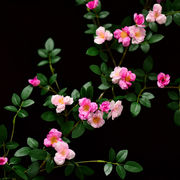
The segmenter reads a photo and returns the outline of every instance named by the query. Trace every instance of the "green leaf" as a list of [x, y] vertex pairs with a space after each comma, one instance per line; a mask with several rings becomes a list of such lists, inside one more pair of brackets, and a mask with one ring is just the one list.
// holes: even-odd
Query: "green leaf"
[[12, 105], [8, 106], [6, 106], [3, 108], [9, 111], [16, 112], [17, 112], [17, 108], [14, 106], [10, 106]]
[[30, 147], [34, 149], [34, 148], [38, 148], [39, 145], [38, 141], [37, 141], [34, 139], [30, 137], [27, 138], [27, 143], [29, 146]]
[[100, 51], [99, 54], [100, 58], [105, 62], [109, 61], [108, 60], [108, 56], [107, 53], [106, 53], [102, 51]]
[[128, 171], [128, 172], [137, 173], [143, 171], [143, 170], [142, 166], [138, 163], [134, 161], [127, 161], [124, 166], [124, 169]]
[[157, 32], [158, 30], [158, 26], [155, 22], [151, 22], [149, 23], [149, 27], [153, 32]]
[[98, 86], [98, 89], [102, 90], [106, 90], [110, 88], [110, 86], [108, 85], [102, 84]]
[[29, 115], [27, 111], [23, 109], [22, 109], [18, 112], [17, 116], [18, 114], [18, 117], [23, 118], [27, 117]]
[[140, 44], [142, 45], [140, 46], [142, 51], [145, 53], [147, 53], [150, 49], [150, 44], [149, 46], [148, 42], [144, 42]]
[[139, 45], [137, 44], [131, 44], [129, 48], [129, 51], [132, 52], [138, 49]]
[[86, 83], [83, 85], [83, 86], [86, 91], [91, 85], [92, 87], [92, 82], [90, 81]]
[[139, 103], [135, 102], [133, 102], [132, 104], [131, 102], [130, 111], [133, 115], [134, 116], [136, 116], [140, 113], [141, 109], [141, 105]]
[[135, 72], [133, 73], [135, 73], [137, 77], [144, 77], [145, 76], [145, 72], [141, 69], [137, 69], [133, 71]]
[[94, 174], [94, 170], [87, 166], [83, 166], [85, 165], [81, 166], [80, 166], [82, 173], [87, 176], [90, 176]]
[[151, 93], [147, 92], [146, 93], [145, 91], [142, 95], [143, 98], [152, 99], [156, 97]]
[[6, 143], [6, 148], [10, 150], [15, 149], [20, 145], [16, 142], [13, 141], [11, 142]]
[[143, 65], [143, 69], [147, 72], [150, 72], [152, 70], [153, 66], [153, 60], [151, 56], [148, 56], [144, 61]]
[[75, 101], [79, 99], [80, 97], [80, 92], [76, 89], [74, 89], [71, 94], [71, 96], [74, 100]]
[[108, 23], [106, 24], [105, 24], [102, 26], [106, 29], [110, 29], [108, 28], [112, 27], [112, 24]]
[[33, 88], [31, 85], [29, 85], [23, 89], [21, 93], [21, 97], [24, 101], [25, 100], [31, 95]]
[[153, 34], [149, 40], [149, 42], [150, 44], [155, 43], [160, 41], [165, 37], [163, 35], [159, 34], [154, 34], [154, 36]]
[[140, 103], [144, 106], [150, 108], [151, 108], [151, 104], [150, 100], [145, 97], [141, 97], [143, 98], [140, 98]]
[[33, 100], [29, 99], [24, 101], [23, 100], [22, 107], [27, 107], [33, 105], [35, 102]]
[[51, 173], [53, 171], [55, 163], [54, 165], [54, 163], [53, 159], [48, 159], [46, 163], [46, 167], [45, 168], [47, 173]]
[[36, 160], [36, 162], [33, 162], [28, 168], [27, 173], [30, 178], [32, 178], [38, 175], [40, 168], [39, 164]]
[[45, 47], [47, 51], [52, 51], [54, 48], [54, 42], [52, 38], [49, 38], [45, 43]]
[[99, 50], [95, 47], [92, 47], [88, 48], [88, 50], [86, 52], [87, 55], [92, 56], [97, 56], [99, 54]]
[[149, 40], [152, 36], [152, 32], [150, 31], [149, 31], [146, 36], [145, 39], [145, 40]]
[[116, 48], [117, 52], [122, 53], [124, 52], [124, 46], [123, 48], [122, 44], [121, 44]]
[[51, 62], [53, 64], [54, 64], [60, 61], [61, 59], [61, 57], [57, 56], [56, 57], [52, 57]]
[[67, 90], [67, 88], [64, 88], [60, 90], [58, 94], [61, 95], [65, 95], [65, 93]]
[[135, 93], [130, 93], [125, 96], [125, 97], [127, 101], [133, 102], [137, 100], [137, 95], [136, 97]]
[[84, 176], [80, 167], [76, 167], [75, 171], [75, 175], [81, 180], [84, 180]]
[[58, 55], [61, 51], [61, 49], [59, 48], [54, 49], [51, 53], [51, 56], [54, 57]]
[[176, 13], [175, 15], [174, 13], [173, 19], [175, 23], [179, 26], [180, 26], [180, 13]]
[[108, 163], [106, 164], [105, 164], [104, 168], [104, 172], [107, 177], [112, 171], [113, 167], [113, 165]]
[[31, 149], [28, 147], [23, 147], [21, 148], [15, 152], [14, 156], [17, 157], [21, 157], [26, 156], [30, 153]]
[[47, 85], [48, 81], [45, 75], [41, 73], [37, 73], [37, 77], [40, 81], [40, 84], [43, 85]]
[[128, 154], [128, 150], [121, 150], [117, 153], [116, 158], [117, 162], [120, 163], [124, 161], [126, 160], [124, 159], [126, 159]]
[[73, 171], [75, 166], [73, 165], [75, 164], [69, 164], [71, 165], [67, 165], [65, 169], [65, 176], [67, 176], [71, 175]]
[[47, 156], [47, 152], [43, 150], [39, 149], [34, 149], [29, 152], [29, 156], [38, 160], [45, 160]]
[[79, 123], [77, 127], [72, 131], [72, 138], [77, 138], [81, 136], [82, 136], [85, 131], [85, 129], [82, 123]]
[[49, 63], [48, 60], [45, 60], [41, 61], [36, 65], [40, 67], [41, 66], [43, 66]]
[[42, 176], [37, 176], [32, 179], [33, 180], [44, 180], [46, 179]]
[[5, 142], [7, 139], [7, 134], [8, 134], [6, 126], [3, 124], [1, 125], [0, 126], [0, 145], [4, 143], [2, 142]]
[[180, 10], [180, 1], [178, 0], [174, 0], [173, 4], [171, 5], [173, 5], [173, 9], [176, 10]]
[[101, 66], [101, 72], [105, 74], [105, 76], [108, 72], [108, 68], [106, 63], [102, 63]]
[[110, 13], [107, 11], [101, 11], [99, 14], [99, 18], [104, 19], [102, 18], [106, 18]]
[[64, 136], [62, 139], [63, 141], [69, 144], [71, 142], [70, 139], [69, 139]]
[[177, 126], [180, 126], [180, 110], [176, 110], [178, 111], [175, 111], [174, 116], [174, 121]]
[[95, 18], [96, 16], [94, 13], [90, 12], [89, 12], [85, 14], [84, 15], [83, 17], [90, 20]]
[[152, 81], [156, 81], [157, 79], [157, 74], [155, 73], [149, 73], [148, 75], [148, 79]]
[[119, 176], [121, 179], [125, 179], [126, 175], [126, 172], [124, 168], [122, 167], [124, 166], [118, 165], [116, 167], [116, 171]]
[[169, 108], [174, 111], [178, 110], [179, 109], [179, 105], [178, 102], [171, 102], [167, 104], [168, 108]]
[[69, 133], [70, 133], [73, 128], [74, 124], [74, 121], [69, 121], [61, 123], [61, 130], [64, 135], [68, 134]]
[[9, 165], [12, 165], [17, 164], [21, 162], [21, 158], [13, 157], [12, 157], [9, 162]]
[[26, 174], [25, 174], [23, 170], [18, 169], [14, 169], [15, 173], [24, 180], [28, 180], [28, 178]]
[[172, 100], [179, 100], [179, 96], [177, 92], [175, 91], [168, 91], [168, 97]]
[[86, 97], [92, 99], [93, 98], [94, 90], [93, 86], [90, 86], [87, 88]]
[[57, 78], [57, 74], [53, 74], [50, 78], [49, 81], [50, 86], [51, 85], [55, 82]]
[[165, 25], [165, 26], [169, 26], [172, 22], [172, 15], [168, 15], [167, 18]]
[[90, 67], [89, 67], [92, 72], [98, 75], [101, 75], [101, 71], [99, 67], [100, 66], [94, 65], [90, 65]]
[[45, 121], [49, 122], [56, 121], [58, 117], [57, 114], [51, 111], [48, 111], [44, 112], [41, 116], [41, 118]]
[[81, 5], [86, 3], [86, 1], [84, 0], [75, 0], [77, 4], [77, 5]]
[[109, 161], [112, 162], [113, 162], [116, 156], [115, 150], [112, 148], [110, 148], [109, 153]]
[[132, 23], [131, 16], [128, 16], [126, 17], [122, 20], [121, 25], [122, 27], [126, 26], [130, 26]]
[[21, 101], [20, 97], [15, 93], [13, 93], [12, 97], [11, 101], [12, 99], [12, 103], [16, 106], [19, 106]]
[[48, 53], [47, 53], [46, 49], [38, 49], [38, 55], [43, 58], [47, 58], [48, 57]]

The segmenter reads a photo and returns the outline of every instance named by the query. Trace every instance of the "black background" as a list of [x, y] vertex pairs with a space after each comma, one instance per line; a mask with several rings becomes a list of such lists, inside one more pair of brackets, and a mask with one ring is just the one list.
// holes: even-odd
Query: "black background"
[[[42, 48], [46, 39], [51, 36], [55, 41], [55, 46], [62, 49], [61, 55], [62, 59], [56, 66], [56, 70], [60, 87], [68, 87], [69, 95], [74, 88], [79, 89], [86, 82], [91, 80], [95, 85], [99, 85], [100, 81], [89, 71], [89, 64], [100, 64], [101, 60], [97, 57], [89, 57], [85, 55], [87, 48], [93, 45], [93, 37], [83, 34], [86, 29], [86, 24], [91, 22], [83, 18], [86, 8], [75, 6], [74, 1], [62, 0], [58, 2], [54, 1], [45, 2], [41, 1], [21, 1], [15, 0], [0, 3], [0, 32], [1, 92], [1, 123], [5, 123], [8, 127], [10, 133], [13, 114], [3, 110], [3, 106], [11, 104], [11, 97], [14, 92], [20, 94], [21, 90], [28, 84], [27, 80], [34, 77], [38, 71], [50, 75], [48, 68], [44, 67], [40, 68], [36, 66], [40, 59], [37, 54], [37, 49]], [[173, 123], [173, 112], [165, 106], [170, 101], [167, 96], [167, 90], [160, 89], [153, 92], [157, 98], [152, 101], [152, 109], [143, 108], [141, 114], [136, 118], [132, 118], [129, 112], [129, 104], [124, 102], [124, 109], [121, 117], [112, 121], [108, 121], [105, 126], [92, 132], [86, 132], [83, 137], [73, 141], [70, 146], [76, 153], [76, 160], [108, 159], [108, 151], [111, 146], [117, 151], [121, 149], [128, 149], [129, 153], [128, 160], [133, 160], [139, 162], [144, 168], [144, 172], [137, 174], [128, 174], [126, 180], [136, 179], [141, 180], [176, 180], [180, 179], [179, 169], [180, 153], [179, 141], [180, 129]], [[178, 52], [179, 48], [178, 43], [180, 39], [178, 26], [174, 24], [168, 27], [160, 26], [159, 33], [165, 34], [165, 39], [157, 44], [152, 45], [150, 52], [155, 62], [155, 72], [159, 72], [170, 73], [172, 82], [179, 75]], [[29, 108], [30, 117], [23, 119], [17, 119], [15, 136], [14, 140], [18, 141], [22, 146], [26, 144], [27, 137], [32, 137], [39, 140], [43, 144], [43, 140], [50, 128], [56, 124], [43, 122], [40, 118], [40, 114], [46, 110], [41, 104], [43, 100], [39, 95], [39, 90], [38, 88], [33, 91], [32, 99], [36, 100], [36, 105]], [[138, 0], [130, 1], [113, 0], [109, 1], [105, 0], [102, 3], [103, 10], [109, 10], [111, 15], [101, 23], [109, 23], [120, 24], [123, 18], [128, 15], [133, 16], [135, 12], [140, 13], [142, 8]], [[125, 59], [123, 66], [130, 67], [141, 67], [145, 56], [139, 49], [136, 53], [128, 53]], [[86, 179], [96, 178], [111, 179], [120, 179], [114, 172], [111, 176], [105, 177], [102, 164], [90, 164], [95, 170], [95, 176]], [[63, 170], [59, 169], [46, 177], [49, 179], [74, 179], [73, 176], [65, 178]], [[120, 54], [115, 58], [120, 60]], [[100, 92], [96, 90], [97, 96]]]

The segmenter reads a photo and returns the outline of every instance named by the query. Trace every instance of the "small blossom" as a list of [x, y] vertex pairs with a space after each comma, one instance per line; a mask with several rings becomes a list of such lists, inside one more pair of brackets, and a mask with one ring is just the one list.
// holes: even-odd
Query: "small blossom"
[[53, 95], [51, 99], [51, 103], [57, 107], [56, 110], [57, 113], [60, 113], [65, 110], [65, 106], [67, 105], [71, 105], [73, 102], [73, 98], [72, 98], [69, 96], [63, 97], [65, 96], [57, 95]]
[[153, 11], [150, 10], [147, 16], [146, 17], [146, 21], [149, 22], [155, 22], [155, 20], [158, 24], [162, 24], [166, 23], [166, 19], [167, 19], [165, 15], [161, 13], [162, 11], [162, 6], [159, 4], [154, 4], [153, 9]]
[[100, 26], [96, 31], [96, 35], [97, 35], [94, 40], [95, 43], [97, 44], [101, 44], [105, 42], [106, 40], [110, 41], [112, 39], [113, 35], [110, 31], [106, 30], [105, 29], [104, 27]]
[[6, 157], [0, 157], [0, 165], [4, 165], [8, 162], [8, 158]]
[[95, 128], [99, 128], [103, 126], [105, 122], [103, 118], [103, 112], [102, 112], [98, 110], [99, 111], [97, 111], [94, 113], [90, 113], [88, 117], [88, 122], [91, 126]]
[[111, 110], [109, 114], [108, 115], [108, 120], [111, 116], [112, 117], [112, 121], [113, 120], [121, 115], [123, 109], [122, 102], [118, 100], [117, 102], [116, 102], [112, 100], [110, 103], [110, 110]]
[[131, 40], [129, 36], [129, 27], [125, 26], [125, 27], [121, 29], [123, 30], [117, 29], [114, 31], [114, 37], [119, 40], [118, 41], [120, 44], [122, 41], [122, 45], [125, 47], [126, 47], [130, 45], [130, 40]]
[[117, 67], [114, 68], [114, 71], [111, 72], [110, 77], [112, 78], [112, 82], [115, 84], [117, 84], [119, 82], [120, 78], [120, 73], [121, 69], [119, 66]]
[[110, 102], [108, 101], [104, 101], [100, 106], [100, 110], [103, 112], [108, 113], [110, 109]]
[[33, 87], [34, 85], [34, 87], [39, 85], [40, 84], [40, 80], [36, 78], [38, 77], [36, 75], [33, 79], [29, 79], [28, 81]]
[[95, 112], [98, 108], [98, 107], [97, 103], [93, 102], [91, 104], [91, 112]]
[[139, 44], [144, 41], [145, 35], [146, 35], [146, 31], [143, 27], [139, 27], [138, 25], [138, 27], [134, 25], [132, 26], [129, 27], [130, 35], [131, 39], [132, 37], [132, 44]]
[[62, 141], [58, 141], [60, 142], [56, 143], [54, 147], [57, 152], [55, 155], [54, 160], [57, 165], [61, 165], [64, 164], [64, 163], [66, 159], [70, 160], [74, 158], [75, 156], [75, 152], [73, 150], [69, 149], [69, 148], [68, 144]]
[[134, 16], [134, 20], [137, 26], [141, 27], [145, 27], [146, 26], [142, 24], [144, 24], [144, 15], [143, 14], [139, 14], [135, 13]]
[[94, 0], [92, 1], [91, 1], [86, 4], [87, 8], [91, 9], [91, 10], [96, 8], [98, 5], [98, 0]]
[[163, 88], [170, 83], [170, 78], [169, 74], [165, 74], [161, 72], [161, 73], [158, 74], [157, 79], [157, 84], [159, 88]]
[[136, 75], [130, 71], [128, 71], [128, 69], [124, 67], [122, 67], [120, 73], [120, 78], [119, 85], [124, 91], [124, 89], [128, 89], [132, 84], [131, 81], [135, 81], [136, 77]]
[[44, 140], [44, 144], [46, 147], [50, 147], [53, 146], [54, 148], [54, 146], [57, 142], [61, 141], [61, 139], [62, 133], [56, 129], [54, 128], [50, 130], [47, 136]]

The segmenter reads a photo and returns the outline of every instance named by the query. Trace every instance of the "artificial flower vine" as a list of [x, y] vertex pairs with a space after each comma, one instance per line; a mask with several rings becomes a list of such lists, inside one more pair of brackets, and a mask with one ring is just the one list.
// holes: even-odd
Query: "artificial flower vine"
[[[94, 89], [92, 82], [88, 82], [83, 85], [80, 90], [74, 89], [70, 95], [66, 95], [67, 88], [60, 89], [57, 79], [57, 74], [52, 66], [60, 60], [59, 54], [62, 50], [54, 47], [54, 42], [50, 37], [45, 43], [45, 49], [38, 49], [39, 56], [47, 59], [38, 63], [38, 66], [48, 65], [52, 74], [48, 79], [44, 74], [39, 73], [32, 79], [28, 80], [29, 85], [24, 88], [19, 96], [15, 92], [12, 96], [12, 105], [6, 106], [5, 109], [14, 113], [13, 124], [10, 141], [8, 138], [8, 131], [5, 125], [0, 125], [0, 147], [2, 151], [0, 151], [0, 167], [4, 172], [2, 179], [8, 179], [16, 177], [26, 180], [31, 179], [35, 180], [44, 178], [45, 173], [49, 173], [58, 168], [65, 168], [65, 175], [68, 176], [74, 172], [78, 178], [83, 179], [85, 175], [92, 175], [95, 171], [88, 166], [82, 165], [88, 163], [99, 163], [104, 164], [104, 172], [107, 177], [112, 171], [114, 167], [117, 174], [123, 180], [126, 176], [126, 172], [137, 173], [143, 170], [142, 166], [138, 163], [134, 161], [127, 161], [128, 150], [121, 150], [116, 153], [114, 149], [110, 147], [108, 160], [94, 160], [76, 161], [77, 156], [75, 150], [70, 149], [71, 145], [70, 142], [83, 135], [86, 131], [94, 129], [102, 128], [110, 119], [114, 120], [119, 118], [123, 112], [124, 107], [123, 103], [124, 99], [130, 102], [130, 111], [133, 116], [138, 116], [143, 106], [151, 108], [151, 100], [156, 97], [148, 90], [159, 88], [174, 89], [174, 91], [169, 91], [168, 96], [173, 101], [173, 105], [169, 103], [168, 107], [175, 111], [174, 116], [174, 120], [177, 125], [180, 125], [180, 78], [177, 78], [172, 86], [170, 80], [170, 75], [162, 72], [157, 74], [152, 72], [153, 66], [152, 56], [148, 56], [143, 63], [143, 68], [135, 69], [121, 66], [128, 51], [136, 51], [139, 47], [144, 53], [148, 53], [151, 44], [159, 42], [165, 37], [160, 34], [156, 34], [157, 30], [157, 23], [160, 25], [164, 24], [167, 26], [171, 24], [173, 19], [177, 25], [180, 25], [180, 12], [173, 11], [164, 13], [159, 0], [158, 4], [154, 4], [152, 10], [148, 11], [144, 9], [142, 13], [134, 13], [133, 18], [135, 24], [131, 25], [119, 26], [119, 28], [114, 28], [112, 24], [101, 25], [99, 20], [105, 18], [109, 15], [109, 11], [101, 11], [101, 4], [100, 0], [87, 1], [85, 0], [75, 0], [79, 5], [82, 4], [86, 7], [88, 12], [84, 16], [85, 19], [92, 20], [93, 24], [88, 24], [89, 29], [84, 32], [87, 34], [93, 34], [94, 38], [94, 45], [87, 50], [86, 54], [92, 56], [98, 56], [103, 60], [100, 66], [94, 64], [90, 66], [91, 71], [100, 77], [101, 83], [98, 88], [101, 92], [98, 99], [94, 99]], [[43, 105], [50, 109], [41, 115], [42, 120], [49, 122], [57, 122], [59, 128], [52, 128], [47, 135], [43, 142], [39, 143], [35, 138], [27, 137], [27, 146], [19, 147], [19, 143], [14, 141], [14, 137], [15, 125], [17, 117], [24, 118], [29, 115], [26, 108], [34, 104], [34, 100], [30, 99], [33, 89], [39, 87], [41, 96], [47, 96]], [[113, 51], [121, 52], [122, 56], [119, 63], [114, 59]], [[28, 157], [30, 165], [25, 168], [20, 162], [24, 157]], [[112, 92], [112, 97], [105, 97], [107, 91]], [[152, 81], [155, 85], [153, 86], [148, 86], [148, 81]], [[114, 66], [110, 67], [109, 59], [111, 59]], [[13, 156], [8, 153], [12, 150]], [[177, 6], [175, 0], [173, 6]], [[127, 92], [130, 88], [131, 92]]]

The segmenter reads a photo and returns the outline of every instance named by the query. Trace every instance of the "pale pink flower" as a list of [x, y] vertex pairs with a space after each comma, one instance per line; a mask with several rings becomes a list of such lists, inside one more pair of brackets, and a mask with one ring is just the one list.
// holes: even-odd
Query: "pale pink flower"
[[128, 71], [128, 69], [124, 67], [122, 67], [120, 73], [120, 78], [119, 85], [124, 91], [124, 89], [128, 89], [132, 84], [131, 81], [135, 81], [136, 77], [136, 75], [130, 71]]
[[64, 98], [64, 102], [66, 105], [70, 105], [73, 104], [73, 98], [72, 98], [69, 96], [65, 96]]
[[58, 106], [60, 104], [65, 104], [64, 99], [64, 97], [59, 95], [53, 95], [51, 99], [51, 103], [56, 106]]
[[54, 160], [55, 161], [57, 165], [61, 165], [64, 164], [65, 160], [66, 159], [70, 160], [74, 158], [75, 156], [75, 152], [73, 150], [69, 149], [69, 147], [67, 143], [62, 141], [58, 141], [60, 142], [56, 143], [54, 147], [57, 152], [55, 155]]
[[110, 41], [112, 39], [113, 35], [110, 31], [106, 30], [105, 29], [104, 27], [100, 26], [96, 31], [96, 35], [97, 35], [94, 40], [95, 43], [97, 44], [101, 44], [105, 42], [106, 40]]
[[61, 139], [62, 133], [56, 129], [54, 128], [50, 130], [47, 136], [44, 140], [44, 144], [46, 147], [50, 147], [53, 146], [54, 148], [54, 146], [57, 142], [62, 141]]
[[159, 4], [154, 4], [153, 9], [153, 11], [150, 10], [147, 16], [146, 17], [146, 21], [149, 22], [155, 22], [155, 20], [158, 24], [162, 24], [166, 23], [166, 19], [167, 19], [165, 15], [161, 13], [162, 11], [162, 6]]
[[134, 25], [132, 26], [129, 27], [130, 35], [131, 39], [132, 37], [132, 44], [138, 44], [144, 41], [145, 36], [146, 34], [146, 30], [142, 27], [138, 27]]
[[161, 72], [161, 73], [158, 74], [157, 79], [157, 84], [159, 88], [163, 88], [170, 83], [170, 78], [169, 74], [165, 74]]
[[105, 101], [101, 103], [103, 104], [100, 105], [100, 109], [103, 113], [104, 112], [108, 113], [110, 109], [110, 102], [109, 101]]
[[112, 78], [112, 82], [115, 84], [117, 84], [119, 82], [120, 78], [120, 73], [121, 69], [119, 66], [117, 67], [114, 68], [114, 71], [111, 72], [110, 77]]
[[98, 5], [98, 0], [94, 0], [92, 1], [91, 1], [86, 4], [87, 8], [91, 9], [91, 10], [96, 8]]
[[40, 80], [36, 78], [38, 77], [36, 75], [33, 79], [29, 79], [28, 81], [33, 87], [34, 85], [34, 87], [39, 85], [40, 84]]
[[88, 121], [87, 121], [91, 126], [95, 128], [99, 128], [103, 126], [105, 122], [103, 118], [103, 112], [102, 112], [98, 110], [99, 111], [97, 111], [94, 113], [90, 113], [88, 117]]
[[8, 158], [6, 157], [0, 157], [0, 165], [4, 165], [8, 162]]
[[91, 104], [91, 112], [95, 112], [98, 108], [98, 107], [97, 103], [93, 102]]
[[108, 120], [111, 116], [112, 117], [112, 121], [113, 120], [121, 115], [123, 109], [122, 102], [118, 100], [115, 104], [115, 102], [113, 99], [110, 103], [110, 110], [111, 110], [109, 114], [108, 115]]
[[123, 30], [117, 29], [114, 31], [114, 37], [119, 40], [118, 41], [120, 44], [122, 41], [122, 45], [125, 47], [126, 47], [130, 45], [130, 40], [131, 40], [129, 36], [130, 31], [129, 33], [129, 27], [125, 26], [125, 27], [121, 29]]
[[139, 14], [135, 13], [134, 16], [134, 20], [137, 26], [141, 27], [145, 27], [146, 26], [142, 24], [144, 24], [144, 15], [143, 14]]

